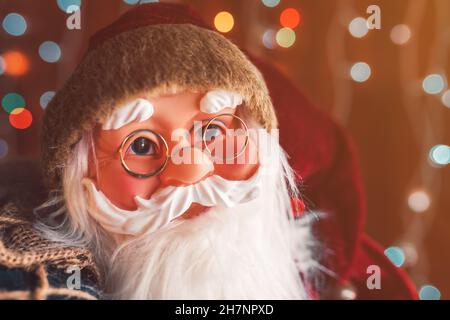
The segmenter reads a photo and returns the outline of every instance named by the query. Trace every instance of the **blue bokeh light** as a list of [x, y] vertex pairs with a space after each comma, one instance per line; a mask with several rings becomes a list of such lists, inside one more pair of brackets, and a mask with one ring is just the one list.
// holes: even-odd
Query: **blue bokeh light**
[[437, 94], [443, 91], [445, 87], [445, 81], [443, 77], [441, 75], [437, 74], [432, 74], [428, 76], [423, 80], [423, 88], [426, 93], [433, 95], [433, 94]]
[[40, 98], [40, 105], [44, 110], [47, 107], [48, 103], [52, 100], [56, 93], [53, 91], [48, 91], [44, 93], [43, 93]]
[[268, 7], [272, 8], [277, 6], [280, 2], [280, 0], [262, 0], [262, 3], [267, 7]]
[[262, 40], [264, 47], [269, 48], [267, 49], [272, 49], [276, 48], [276, 31], [272, 29], [268, 29], [270, 30], [266, 30], [263, 35]]
[[45, 61], [49, 63], [53, 63], [58, 61], [61, 57], [61, 50], [58, 44], [54, 42], [50, 41], [46, 41], [41, 44], [39, 48], [39, 54], [41, 58]]
[[24, 34], [27, 28], [27, 24], [26, 21], [23, 16], [17, 13], [9, 13], [3, 20], [2, 26], [7, 33], [14, 36], [20, 36]]
[[437, 145], [433, 147], [432, 147], [429, 153], [429, 157], [432, 162], [437, 165], [444, 166], [450, 163], [450, 147], [446, 145]]
[[419, 291], [419, 296], [421, 300], [440, 300], [441, 298], [441, 294], [439, 290], [435, 287], [431, 285], [425, 285], [421, 287]]
[[68, 9], [74, 6], [75, 6], [79, 8], [81, 7], [81, 0], [57, 0], [57, 4], [58, 6], [62, 11], [66, 13], [71, 13], [69, 12], [70, 10]]
[[395, 266], [400, 267], [404, 264], [405, 260], [405, 255], [402, 249], [398, 247], [392, 246], [394, 247], [390, 247], [385, 250], [384, 253], [390, 260]]

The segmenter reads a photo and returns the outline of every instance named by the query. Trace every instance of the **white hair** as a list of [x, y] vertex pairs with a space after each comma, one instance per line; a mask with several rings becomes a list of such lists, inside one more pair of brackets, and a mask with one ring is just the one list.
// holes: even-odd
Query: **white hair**
[[[102, 270], [109, 264], [108, 256], [114, 251], [114, 242], [111, 236], [88, 214], [86, 196], [80, 179], [87, 176], [88, 172], [89, 154], [94, 147], [92, 133], [85, 133], [74, 148], [72, 154], [69, 158], [67, 163], [62, 169], [62, 190], [52, 190], [48, 200], [40, 206], [33, 210], [39, 219], [36, 224], [36, 229], [42, 233], [47, 239], [55, 243], [54, 245], [82, 247], [90, 249]], [[54, 210], [55, 205], [59, 208]]]
[[[184, 258], [195, 261], [191, 268], [201, 267], [208, 269], [211, 263], [201, 256], [193, 257], [183, 257], [184, 234], [192, 236], [191, 245], [200, 246], [199, 251], [204, 253], [219, 250], [237, 257], [235, 248], [227, 246], [219, 248], [205, 248], [205, 241], [210, 237], [225, 237], [237, 235], [236, 230], [229, 229], [221, 233], [221, 225], [225, 224], [226, 220], [237, 219], [242, 225], [249, 224], [249, 220], [244, 220], [242, 210], [255, 211], [254, 208], [247, 207], [230, 214], [218, 214], [223, 208], [188, 221], [174, 223], [153, 233], [131, 239], [118, 246], [112, 235], [107, 233], [88, 213], [85, 195], [81, 181], [88, 174], [88, 164], [90, 151], [95, 149], [91, 133], [86, 133], [75, 147], [71, 156], [63, 170], [62, 181], [62, 193], [53, 193], [48, 201], [35, 210], [36, 212], [47, 211], [59, 202], [63, 206], [36, 224], [45, 237], [61, 245], [86, 247], [90, 249], [106, 278], [107, 289], [113, 298], [256, 298], [247, 294], [243, 288], [237, 288], [234, 296], [229, 292], [216, 293], [214, 286], [198, 286], [196, 293], [194, 273], [189, 275], [192, 286], [191, 297], [187, 296], [186, 288], [175, 286], [169, 288], [166, 281], [168, 276], [178, 277], [181, 270], [177, 263], [182, 263]], [[260, 253], [262, 265], [253, 266], [245, 265], [245, 256], [251, 248], [246, 246], [245, 241], [253, 242], [253, 236], [248, 234], [238, 239], [244, 259], [236, 264], [241, 268], [253, 268], [254, 277], [273, 274], [273, 284], [279, 283], [281, 295], [272, 294], [263, 290], [263, 286], [256, 279], [248, 280], [255, 284], [253, 292], [261, 291], [257, 298], [279, 298], [307, 299], [309, 295], [305, 283], [313, 287], [317, 284], [317, 271], [321, 268], [315, 256], [318, 245], [311, 233], [311, 221], [315, 218], [307, 215], [300, 219], [294, 219], [290, 199], [299, 196], [295, 173], [289, 165], [286, 156], [276, 140], [271, 145], [276, 148], [276, 159], [270, 160], [278, 164], [276, 171], [268, 179], [262, 196], [274, 200], [271, 208], [264, 217], [265, 228], [248, 227], [262, 237], [271, 236], [277, 245], [272, 255]], [[138, 268], [139, 263], [125, 267], [124, 262], [129, 263], [137, 249], [148, 255], [148, 260], [141, 263], [155, 266], [144, 270]], [[228, 281], [236, 287], [238, 282], [231, 281], [230, 271], [224, 266], [218, 270], [227, 275], [222, 284]], [[280, 264], [273, 263], [284, 254], [286, 263], [285, 270], [269, 270], [275, 268], [280, 268]], [[286, 269], [291, 275], [297, 272], [298, 278], [284, 276]], [[165, 259], [171, 263], [164, 264], [165, 271], [159, 259]], [[164, 238], [172, 234], [172, 244]], [[205, 221], [211, 230], [204, 230]], [[159, 250], [157, 254], [153, 254], [148, 250]], [[258, 218], [257, 212], [253, 212], [253, 217]], [[272, 245], [266, 240], [263, 245]], [[228, 239], [222, 239], [225, 246]], [[219, 256], [226, 261], [227, 256]], [[136, 281], [130, 281], [132, 275]], [[175, 236], [178, 231], [181, 236]]]

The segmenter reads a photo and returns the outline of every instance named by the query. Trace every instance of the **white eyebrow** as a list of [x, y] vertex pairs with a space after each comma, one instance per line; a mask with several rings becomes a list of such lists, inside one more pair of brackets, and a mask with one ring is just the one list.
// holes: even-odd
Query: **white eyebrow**
[[243, 99], [241, 95], [239, 94], [223, 90], [214, 90], [207, 92], [200, 102], [200, 109], [202, 112], [212, 114], [220, 112], [223, 108], [235, 108], [242, 103]]
[[154, 108], [152, 103], [145, 99], [140, 98], [133, 101], [125, 105], [118, 108], [114, 113], [102, 126], [102, 130], [115, 130], [120, 128], [130, 123], [135, 121], [140, 122], [144, 121], [148, 119], [152, 116], [154, 112]]

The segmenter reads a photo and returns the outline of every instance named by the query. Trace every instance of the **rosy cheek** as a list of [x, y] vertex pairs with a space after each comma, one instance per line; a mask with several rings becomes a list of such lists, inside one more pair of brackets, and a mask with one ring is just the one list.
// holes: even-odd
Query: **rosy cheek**
[[155, 178], [139, 179], [131, 176], [121, 167], [120, 163], [118, 164], [114, 161], [103, 165], [99, 170], [99, 179], [97, 186], [113, 204], [122, 209], [129, 210], [135, 210], [137, 207], [134, 200], [135, 196], [139, 196], [145, 199], [149, 199], [150, 197], [159, 186], [159, 179]]
[[250, 178], [257, 170], [259, 166], [257, 145], [254, 141], [250, 140], [248, 145], [244, 153], [237, 158], [233, 160], [233, 164], [222, 164], [214, 163], [214, 174], [221, 176], [229, 180], [245, 180]]

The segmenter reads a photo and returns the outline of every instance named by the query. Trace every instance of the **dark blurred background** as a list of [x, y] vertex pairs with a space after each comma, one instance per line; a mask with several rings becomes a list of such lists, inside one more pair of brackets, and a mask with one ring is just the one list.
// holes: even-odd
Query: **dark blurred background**
[[[398, 267], [406, 269], [417, 285], [423, 298], [450, 298], [450, 147], [450, 92], [447, 81], [450, 69], [450, 1], [444, 0], [187, 0], [183, 1], [162, 1], [189, 3], [198, 10], [204, 19], [238, 44], [258, 56], [271, 61], [301, 89], [317, 107], [323, 109], [349, 130], [357, 147], [367, 198], [367, 232], [384, 245], [386, 254]], [[0, 0], [0, 97], [2, 104], [0, 111], [0, 162], [38, 157], [40, 123], [46, 104], [69, 76], [84, 52], [90, 35], [139, 2], [156, 2], [149, 0]], [[366, 12], [369, 5], [377, 5], [381, 10], [381, 29], [369, 30], [366, 20], [371, 14]], [[71, 5], [80, 6], [81, 29], [69, 30], [66, 24], [71, 14], [65, 12]]]

